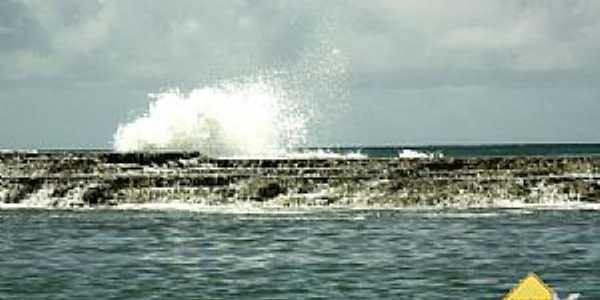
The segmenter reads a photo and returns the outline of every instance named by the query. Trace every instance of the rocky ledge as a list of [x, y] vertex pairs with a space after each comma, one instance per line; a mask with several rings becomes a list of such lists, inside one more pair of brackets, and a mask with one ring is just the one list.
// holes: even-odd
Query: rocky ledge
[[23, 152], [0, 152], [0, 204], [33, 207], [82, 207], [115, 206], [126, 204], [181, 203], [209, 205], [222, 205], [249, 203], [279, 207], [330, 206], [404, 207], [408, 206], [471, 207], [529, 203], [536, 204], [575, 202], [582, 203], [600, 203], [600, 157], [499, 157], [452, 159], [212, 159], [197, 153], [129, 153], [60, 151], [43, 153]]

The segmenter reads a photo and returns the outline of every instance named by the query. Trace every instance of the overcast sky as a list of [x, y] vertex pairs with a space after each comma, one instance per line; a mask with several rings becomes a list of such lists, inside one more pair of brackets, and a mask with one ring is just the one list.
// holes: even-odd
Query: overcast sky
[[109, 148], [117, 125], [143, 113], [147, 106], [147, 94], [171, 87], [191, 88], [230, 78], [249, 76], [258, 70], [285, 70], [298, 73], [308, 69], [288, 67], [303, 64], [316, 66], [329, 63], [325, 49], [336, 50], [345, 69], [338, 85], [346, 91], [310, 100], [322, 115], [319, 122], [311, 123], [309, 143], [313, 145], [357, 145], [523, 142], [600, 142], [600, 1], [554, 0], [543, 1], [509, 0], [429, 1], [425, 0], [315, 1], [234, 1], [220, 0], [208, 1], [14, 0], [0, 0], [0, 148], [94, 147]]

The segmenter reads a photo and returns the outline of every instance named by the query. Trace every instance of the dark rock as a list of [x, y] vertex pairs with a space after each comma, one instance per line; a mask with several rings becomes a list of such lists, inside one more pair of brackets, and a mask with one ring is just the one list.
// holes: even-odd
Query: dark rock
[[56, 198], [61, 198], [66, 196], [67, 194], [73, 187], [69, 185], [57, 184], [54, 188], [50, 196]]
[[97, 205], [102, 205], [106, 203], [110, 198], [109, 187], [104, 185], [100, 185], [96, 186], [92, 186], [87, 189], [84, 193], [82, 197], [83, 202], [88, 205], [92, 206]]
[[315, 202], [314, 194], [323, 191], [323, 198], [316, 201], [323, 205], [346, 203], [350, 204], [362, 201], [376, 205], [451, 205], [457, 201], [472, 201], [468, 199], [504, 199], [536, 203], [553, 196], [552, 191], [556, 190], [562, 198], [600, 203], [600, 157], [527, 157], [422, 159], [363, 159], [355, 160], [333, 159], [210, 159], [193, 152], [169, 153], [126, 153], [61, 151], [63, 152], [36, 153], [16, 152], [0, 153], [0, 201], [7, 203], [19, 203], [41, 188], [53, 190], [49, 197], [61, 204], [69, 197], [71, 190], [77, 187], [87, 187], [82, 196], [74, 206], [114, 205], [127, 202], [140, 203], [162, 199], [220, 204], [238, 201], [268, 201], [284, 194], [280, 202], [293, 205]]
[[279, 195], [286, 192], [286, 189], [284, 188], [279, 184], [275, 182], [271, 182], [259, 187], [257, 190], [257, 196], [259, 200], [266, 200], [274, 198]]
[[19, 203], [33, 193], [40, 189], [42, 185], [39, 180], [24, 180], [23, 182], [13, 187], [4, 200], [4, 203], [14, 204]]

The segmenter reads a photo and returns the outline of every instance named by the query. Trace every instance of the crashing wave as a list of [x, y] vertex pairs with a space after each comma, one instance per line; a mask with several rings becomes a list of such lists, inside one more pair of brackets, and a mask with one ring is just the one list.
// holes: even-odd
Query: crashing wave
[[254, 160], [258, 159], [265, 160], [274, 159], [272, 160], [283, 159], [345, 159], [349, 160], [358, 159], [367, 159], [369, 156], [358, 151], [354, 151], [343, 153], [339, 153], [334, 151], [321, 149], [305, 151], [296, 151], [292, 150], [267, 153], [260, 153], [256, 155], [248, 155], [248, 154], [228, 156], [220, 156], [219, 159], [245, 160], [244, 159]]
[[168, 151], [172, 150], [199, 151], [210, 156], [258, 155], [284, 153], [290, 148], [303, 143], [306, 133], [307, 116], [291, 103], [284, 93], [267, 83], [258, 82], [247, 84], [235, 84], [231, 83], [193, 90], [187, 95], [178, 90], [173, 90], [151, 96], [155, 100], [150, 104], [147, 114], [128, 123], [120, 125], [114, 137], [114, 148], [120, 152], [141, 151]]
[[429, 159], [442, 158], [444, 157], [443, 153], [439, 152], [429, 153], [431, 152], [423, 152], [410, 149], [403, 149], [399, 151], [398, 156], [399, 158], [416, 159]]
[[188, 94], [176, 89], [150, 95], [151, 102], [146, 113], [139, 117], [119, 125], [114, 137], [113, 148], [119, 152], [159, 151], [199, 151], [212, 157], [284, 157], [307, 143], [309, 123], [318, 124], [324, 126], [335, 117], [329, 111], [339, 112], [346, 96], [346, 61], [340, 51], [327, 45], [326, 41], [318, 40], [314, 46], [309, 48], [297, 61], [281, 68], [266, 69], [253, 74], [232, 79], [192, 90]]
[[286, 158], [297, 159], [365, 159], [369, 157], [365, 154], [364, 154], [359, 151], [353, 151], [342, 153], [335, 152], [330, 150], [322, 149], [318, 149], [314, 150], [296, 152], [292, 152], [285, 154]]

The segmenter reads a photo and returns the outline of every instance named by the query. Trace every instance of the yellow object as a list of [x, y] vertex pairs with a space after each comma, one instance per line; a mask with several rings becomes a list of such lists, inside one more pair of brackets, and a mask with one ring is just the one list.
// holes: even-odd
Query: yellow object
[[510, 291], [502, 300], [553, 300], [553, 290], [549, 287], [534, 273], [527, 274], [527, 276], [520, 280], [518, 284], [510, 290]]

